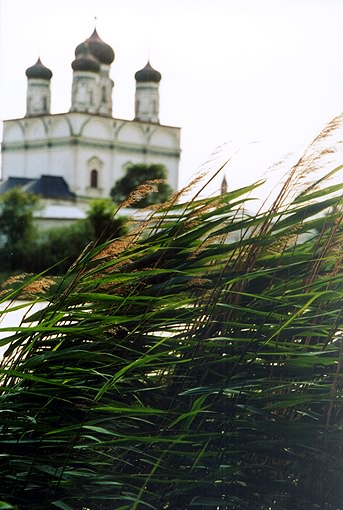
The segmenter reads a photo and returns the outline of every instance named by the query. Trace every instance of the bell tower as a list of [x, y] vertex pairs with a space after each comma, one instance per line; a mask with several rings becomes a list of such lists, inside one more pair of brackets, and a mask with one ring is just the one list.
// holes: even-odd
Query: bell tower
[[136, 72], [135, 77], [136, 82], [135, 105], [135, 120], [147, 122], [159, 123], [159, 83], [162, 77], [160, 73], [152, 67], [148, 61], [144, 68]]
[[52, 77], [52, 71], [43, 65], [39, 57], [37, 62], [26, 70], [26, 75], [28, 80], [27, 93], [27, 104], [26, 115], [27, 117], [48, 114], [50, 113], [51, 94], [50, 87], [50, 81]]
[[[75, 64], [77, 68], [76, 71], [80, 71], [77, 59], [84, 58], [85, 54], [90, 62], [90, 57], [97, 62], [98, 66], [97, 72], [98, 76], [96, 88], [96, 93], [94, 94], [92, 112], [105, 116], [112, 117], [112, 92], [114, 83], [110, 77], [110, 68], [115, 56], [114, 52], [111, 46], [104, 42], [99, 36], [95, 27], [91, 36], [82, 43], [77, 46], [75, 50], [75, 59], [72, 65], [74, 70], [74, 80], [78, 81], [81, 77], [75, 73]], [[89, 61], [85, 69], [80, 69], [83, 71], [88, 71], [87, 67], [89, 67]], [[73, 80], [73, 88], [77, 89], [76, 84]], [[94, 65], [91, 64], [92, 72], [94, 72]], [[72, 111], [74, 111], [72, 104]]]
[[99, 101], [99, 77], [100, 65], [97, 59], [90, 53], [89, 49], [85, 46], [84, 51], [80, 52], [72, 63], [73, 74], [72, 91], [72, 102], [70, 111], [77, 112], [83, 112], [96, 113]]

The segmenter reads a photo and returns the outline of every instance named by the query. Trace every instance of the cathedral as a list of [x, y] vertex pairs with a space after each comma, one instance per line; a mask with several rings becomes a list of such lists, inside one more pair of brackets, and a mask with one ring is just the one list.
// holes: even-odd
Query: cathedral
[[28, 191], [38, 192], [44, 199], [81, 202], [93, 198], [108, 198], [115, 182], [123, 176], [128, 165], [138, 163], [161, 163], [168, 169], [168, 181], [173, 190], [177, 190], [180, 153], [180, 128], [161, 124], [159, 118], [159, 88], [161, 74], [148, 63], [135, 74], [136, 87], [135, 96], [135, 116], [133, 120], [115, 118], [112, 113], [112, 92], [114, 84], [109, 73], [115, 57], [112, 47], [102, 40], [95, 29], [91, 36], [76, 47], [74, 60], [71, 65], [73, 73], [70, 110], [66, 113], [50, 114], [51, 97], [50, 86], [52, 72], [39, 60], [26, 70], [27, 82], [26, 114], [24, 118], [14, 119], [4, 121], [2, 149], [2, 180], [0, 184], [0, 193], [18, 184]]

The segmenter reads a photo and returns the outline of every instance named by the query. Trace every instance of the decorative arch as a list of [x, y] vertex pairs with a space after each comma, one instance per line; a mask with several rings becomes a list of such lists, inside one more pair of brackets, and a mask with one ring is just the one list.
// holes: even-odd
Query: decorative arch
[[50, 134], [52, 138], [65, 138], [71, 136], [72, 132], [71, 131], [71, 127], [68, 121], [68, 119], [62, 116], [55, 116], [57, 117], [52, 117], [49, 121]]
[[24, 136], [24, 129], [20, 122], [15, 121], [13, 122], [8, 121], [4, 123], [3, 140], [4, 143], [11, 142], [20, 142], [23, 140]]
[[128, 123], [123, 123], [117, 131], [117, 141], [120, 142], [146, 146], [147, 138], [145, 133], [141, 126], [137, 124], [130, 122], [126, 122]]
[[88, 190], [93, 191], [100, 190], [101, 186], [103, 169], [103, 163], [97, 156], [93, 156], [87, 161], [88, 181]]
[[159, 127], [151, 134], [150, 141], [150, 145], [157, 146], [163, 148], [167, 148], [174, 149], [178, 147], [178, 141], [175, 135], [172, 131], [167, 129], [163, 127]]
[[46, 135], [46, 127], [44, 124], [43, 120], [41, 118], [37, 118], [31, 117], [33, 118], [27, 119], [26, 134], [26, 139], [29, 140], [33, 140], [33, 141], [45, 139]]
[[81, 131], [81, 135], [85, 137], [92, 138], [98, 140], [104, 140], [111, 141], [113, 138], [113, 133], [112, 128], [109, 122], [109, 119], [105, 118], [101, 119], [89, 118], [82, 127]]

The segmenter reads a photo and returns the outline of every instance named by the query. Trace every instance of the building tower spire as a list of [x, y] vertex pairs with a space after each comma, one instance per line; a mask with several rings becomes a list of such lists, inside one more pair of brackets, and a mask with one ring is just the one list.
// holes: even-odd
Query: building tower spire
[[135, 105], [135, 120], [150, 122], [159, 123], [159, 83], [162, 77], [160, 73], [151, 66], [149, 60], [144, 68], [136, 72], [135, 77], [136, 82]]
[[51, 97], [50, 82], [52, 75], [51, 70], [44, 66], [39, 57], [37, 62], [26, 70], [26, 75], [28, 80], [27, 93], [27, 105], [26, 116], [35, 116], [49, 114], [50, 110]]
[[87, 43], [86, 42], [82, 49], [72, 63], [73, 74], [72, 93], [72, 100], [71, 111], [82, 112], [96, 113], [98, 105], [99, 85], [99, 79], [100, 65], [97, 59], [91, 54]]
[[[77, 46], [75, 50], [75, 59], [72, 64], [74, 72], [73, 77], [72, 102], [71, 111], [90, 111], [102, 115], [112, 117], [112, 91], [114, 84], [109, 75], [111, 64], [115, 57], [113, 49], [100, 38], [95, 27], [91, 36], [82, 43]], [[77, 97], [81, 98], [84, 103], [86, 95], [88, 97], [87, 101], [92, 103], [91, 110], [80, 109], [79, 101]], [[83, 60], [86, 56], [88, 64], [79, 66], [79, 59]], [[96, 61], [98, 66], [96, 72], [94, 65], [90, 65], [90, 60]], [[85, 72], [89, 72], [93, 73], [92, 77], [87, 77]], [[98, 75], [97, 81], [94, 75], [95, 71]]]
[[225, 174], [224, 174], [221, 185], [221, 193], [222, 195], [227, 193], [228, 189], [228, 186]]

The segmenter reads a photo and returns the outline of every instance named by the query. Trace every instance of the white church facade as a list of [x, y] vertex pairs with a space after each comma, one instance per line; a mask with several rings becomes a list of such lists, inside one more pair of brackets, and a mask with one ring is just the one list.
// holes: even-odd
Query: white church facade
[[168, 183], [175, 191], [178, 187], [178, 178], [180, 154], [180, 128], [159, 124], [159, 85], [162, 75], [148, 63], [145, 67], [136, 73], [135, 116], [133, 120], [118, 119], [112, 116], [112, 96], [113, 82], [110, 76], [111, 65], [114, 59], [114, 50], [100, 38], [95, 29], [92, 35], [75, 49], [75, 59], [72, 63], [73, 75], [70, 110], [66, 113], [50, 114], [51, 93], [50, 88], [52, 73], [38, 58], [37, 63], [26, 70], [27, 80], [27, 105], [25, 118], [4, 120], [2, 151], [2, 187], [7, 190], [13, 182], [31, 183], [45, 176], [45, 187], [54, 186], [57, 177], [65, 181], [69, 194], [77, 199], [107, 198], [115, 182], [124, 175], [127, 165], [137, 163], [161, 163], [168, 169]]

